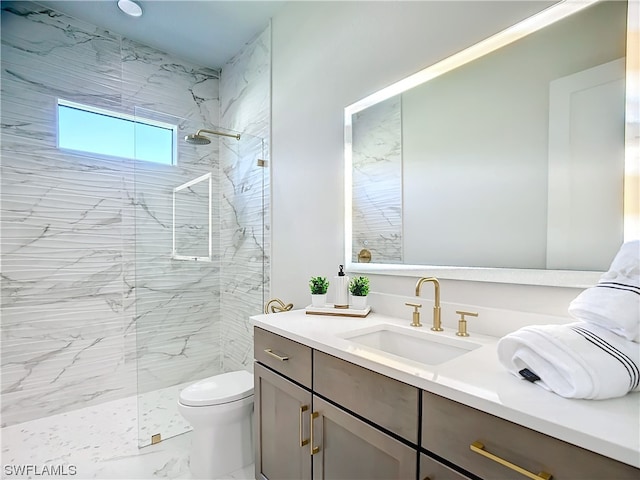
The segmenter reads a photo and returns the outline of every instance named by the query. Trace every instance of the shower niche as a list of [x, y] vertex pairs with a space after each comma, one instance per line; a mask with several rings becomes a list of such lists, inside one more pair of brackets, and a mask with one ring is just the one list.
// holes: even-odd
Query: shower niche
[[177, 260], [212, 261], [212, 173], [207, 173], [183, 184], [173, 189], [173, 210], [172, 233], [173, 244], [172, 251], [172, 257]]

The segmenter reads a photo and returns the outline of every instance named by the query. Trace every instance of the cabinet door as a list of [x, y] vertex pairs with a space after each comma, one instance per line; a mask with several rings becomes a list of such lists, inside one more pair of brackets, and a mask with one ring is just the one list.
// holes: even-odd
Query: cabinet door
[[311, 434], [312, 446], [315, 450], [313, 457], [313, 478], [317, 480], [405, 480], [412, 480], [416, 479], [417, 451], [401, 442], [389, 436], [342, 410], [314, 396], [314, 409]]
[[454, 470], [432, 458], [422, 453], [420, 455], [420, 472], [418, 478], [422, 480], [470, 480], [470, 477], [464, 475]]
[[256, 479], [279, 480], [307, 480], [311, 478], [311, 461], [309, 439], [311, 404], [311, 393], [255, 362], [254, 369], [255, 388], [254, 392], [255, 410], [255, 450], [256, 454], [255, 467]]

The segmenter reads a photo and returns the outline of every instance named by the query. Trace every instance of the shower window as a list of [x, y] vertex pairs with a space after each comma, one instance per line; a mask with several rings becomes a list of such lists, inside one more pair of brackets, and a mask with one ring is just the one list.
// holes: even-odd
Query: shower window
[[126, 158], [168, 165], [177, 165], [177, 125], [141, 118], [59, 99], [57, 107], [58, 123], [58, 148], [102, 156]]

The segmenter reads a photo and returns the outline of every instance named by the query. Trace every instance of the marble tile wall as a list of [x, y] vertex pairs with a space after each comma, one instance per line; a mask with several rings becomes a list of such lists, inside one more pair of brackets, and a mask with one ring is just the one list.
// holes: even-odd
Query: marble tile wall
[[1, 213], [2, 257], [2, 423], [9, 425], [129, 396], [137, 392], [136, 365], [140, 366], [142, 391], [218, 373], [221, 364], [219, 313], [219, 250], [215, 250], [215, 261], [206, 264], [171, 260], [170, 208], [172, 188], [207, 171], [218, 171], [216, 148], [181, 146], [179, 167], [168, 173], [167, 167], [115, 159], [102, 159], [60, 151], [56, 147], [56, 100], [60, 98], [132, 114], [143, 112], [136, 107], [178, 118], [181, 133], [219, 122], [219, 72], [190, 64], [72, 18], [26, 2], [2, 2], [2, 209]]
[[[270, 105], [271, 29], [269, 25], [264, 31], [248, 44], [222, 68], [220, 84], [221, 110], [221, 124], [228, 128], [245, 133], [240, 142], [239, 155], [231, 155], [229, 150], [221, 151], [220, 159], [221, 163], [221, 330], [223, 370], [251, 369], [253, 360], [253, 336], [248, 317], [262, 312], [269, 293], [270, 271], [270, 210], [270, 160], [269, 156], [270, 124]], [[257, 159], [267, 160], [266, 167], [257, 166]]]
[[402, 243], [402, 141], [401, 118], [401, 96], [396, 96], [361, 111], [354, 115], [352, 128], [353, 198], [353, 233], [352, 258], [357, 261], [359, 251], [364, 248], [371, 252], [371, 263], [402, 263], [403, 258]]

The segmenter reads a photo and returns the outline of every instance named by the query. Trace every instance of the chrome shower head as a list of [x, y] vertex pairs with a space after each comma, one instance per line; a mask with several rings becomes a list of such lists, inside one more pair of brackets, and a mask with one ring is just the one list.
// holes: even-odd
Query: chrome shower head
[[197, 133], [195, 134], [185, 135], [184, 139], [187, 143], [195, 145], [203, 145], [210, 144], [211, 140], [207, 137], [203, 135]]

